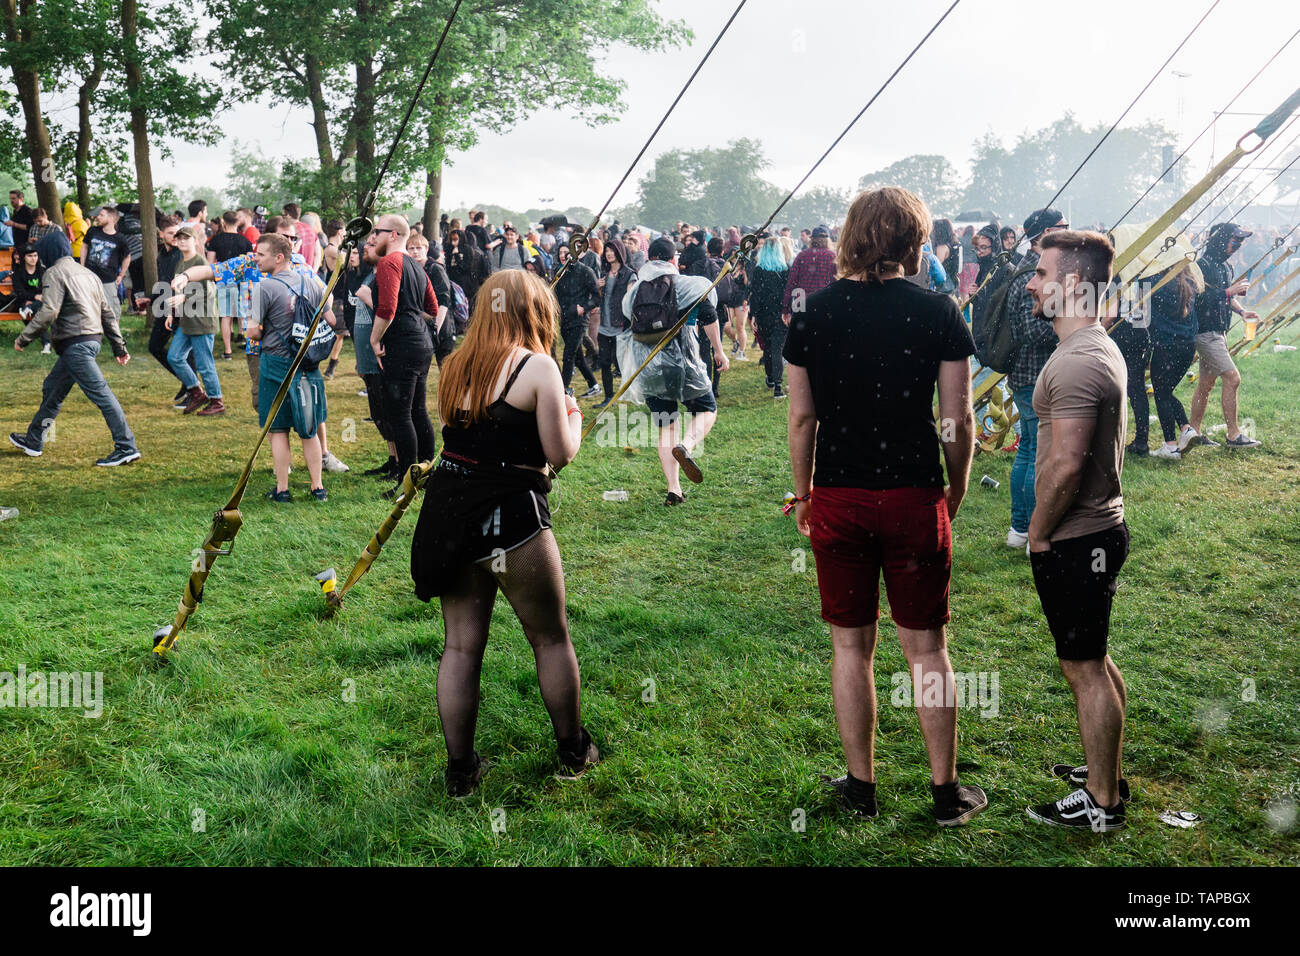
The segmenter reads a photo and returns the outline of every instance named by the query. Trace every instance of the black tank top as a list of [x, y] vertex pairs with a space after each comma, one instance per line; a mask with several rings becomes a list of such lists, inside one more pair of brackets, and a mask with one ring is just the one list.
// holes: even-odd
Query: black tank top
[[459, 413], [457, 423], [443, 426], [444, 454], [486, 464], [498, 462], [513, 465], [546, 467], [548, 460], [543, 450], [535, 412], [523, 411], [507, 403], [506, 396], [526, 363], [532, 357], [531, 353], [522, 359], [507, 380], [501, 395], [487, 407], [488, 419], [470, 423], [463, 411]]

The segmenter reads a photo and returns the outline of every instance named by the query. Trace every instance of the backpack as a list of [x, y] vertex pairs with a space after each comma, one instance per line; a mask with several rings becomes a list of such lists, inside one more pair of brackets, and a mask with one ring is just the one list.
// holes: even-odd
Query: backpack
[[998, 373], [1008, 373], [1018, 351], [1010, 313], [1013, 304], [1009, 302], [1010, 291], [1016, 280], [1035, 271], [1034, 265], [1013, 271], [1004, 268], [1000, 271], [1007, 277], [999, 282], [995, 279], [984, 309], [973, 317], [972, 334], [976, 344], [976, 357], [986, 367]]
[[671, 273], [639, 282], [634, 294], [631, 309], [631, 329], [635, 338], [644, 344], [657, 344], [676, 323], [679, 317], [674, 277]]
[[456, 334], [462, 334], [467, 330], [469, 321], [469, 304], [467, 296], [460, 285], [453, 281], [449, 280], [453, 300], [450, 311]]
[[[317, 311], [310, 303], [305, 295], [306, 278], [300, 276], [301, 285], [296, 293], [289, 284], [278, 275], [269, 277], [277, 280], [291, 291], [290, 306], [292, 313], [292, 323], [289, 341], [295, 349], [300, 349]], [[330, 356], [335, 341], [335, 331], [323, 319], [318, 325], [306, 353], [302, 366], [307, 371], [314, 371], [319, 364]]]

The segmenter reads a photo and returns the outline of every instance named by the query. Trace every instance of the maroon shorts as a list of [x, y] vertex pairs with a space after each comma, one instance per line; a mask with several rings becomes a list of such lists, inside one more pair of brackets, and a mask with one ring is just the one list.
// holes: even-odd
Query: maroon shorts
[[873, 623], [879, 618], [879, 579], [883, 571], [892, 618], [897, 625], [914, 630], [935, 629], [949, 621], [948, 601], [952, 561], [952, 535], [944, 496], [940, 488], [905, 488], [882, 490], [816, 487], [811, 498], [811, 544], [815, 556], [823, 620], [840, 627], [863, 627]]

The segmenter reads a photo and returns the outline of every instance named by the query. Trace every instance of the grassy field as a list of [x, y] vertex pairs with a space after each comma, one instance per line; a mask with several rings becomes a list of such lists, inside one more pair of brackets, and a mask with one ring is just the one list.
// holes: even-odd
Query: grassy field
[[[668, 511], [654, 450], [588, 446], [557, 483], [555, 526], [567, 569], [569, 618], [584, 678], [584, 716], [607, 760], [577, 784], [554, 781], [554, 750], [527, 643], [504, 601], [499, 601], [485, 666], [478, 748], [495, 763], [477, 796], [457, 804], [442, 794], [443, 748], [433, 693], [443, 632], [437, 608], [414, 599], [407, 570], [413, 511], [337, 620], [324, 621], [316, 571], [349, 567], [387, 510], [375, 482], [356, 473], [383, 457], [353, 374], [350, 346], [329, 392], [332, 447], [354, 473], [327, 477], [328, 504], [308, 500], [305, 471], [295, 462], [292, 507], [269, 504], [269, 450], [263, 449], [233, 556], [219, 562], [169, 670], [151, 666], [150, 634], [171, 617], [213, 510], [224, 502], [256, 432], [242, 362], [218, 363], [232, 412], [219, 421], [183, 417], [169, 406], [175, 383], [148, 357], [138, 320], [129, 320], [130, 366], [102, 362], [145, 455], [130, 468], [92, 467], [112, 446], [100, 415], [74, 390], [42, 459], [0, 452], [0, 502], [23, 512], [0, 526], [0, 670], [103, 671], [105, 706], [98, 720], [62, 709], [0, 709], [0, 864], [1300, 864], [1293, 808], [1300, 797], [1300, 429], [1296, 428], [1300, 357], [1263, 350], [1244, 364], [1243, 407], [1266, 446], [1254, 454], [1200, 450], [1184, 462], [1130, 461], [1123, 476], [1134, 549], [1122, 575], [1110, 647], [1130, 686], [1126, 769], [1135, 791], [1127, 830], [1103, 838], [1049, 830], [1029, 822], [1023, 806], [1066, 793], [1044, 765], [1082, 759], [1070, 694], [1057, 668], [1024, 555], [1005, 548], [1010, 455], [977, 457], [972, 490], [958, 519], [949, 641], [955, 670], [998, 673], [998, 716], [960, 715], [962, 777], [987, 789], [992, 806], [969, 827], [941, 832], [932, 823], [922, 740], [911, 708], [891, 706], [892, 674], [907, 669], [886, 614], [876, 668], [881, 702], [878, 765], [882, 818], [867, 823], [842, 816], [816, 775], [843, 772], [829, 693], [829, 637], [818, 611], [812, 555], [778, 505], [791, 484], [785, 453], [785, 407], [764, 392], [757, 363], [739, 363], [724, 377], [720, 422], [700, 454], [707, 478], [682, 507]], [[11, 349], [15, 325], [0, 330], [0, 400], [6, 432], [26, 427], [52, 358]], [[1157, 819], [1168, 808], [1201, 813], [1196, 829], [1173, 829]], [[603, 502], [602, 490], [629, 489], [627, 503]], [[997, 491], [977, 486], [982, 473], [1003, 483]]]

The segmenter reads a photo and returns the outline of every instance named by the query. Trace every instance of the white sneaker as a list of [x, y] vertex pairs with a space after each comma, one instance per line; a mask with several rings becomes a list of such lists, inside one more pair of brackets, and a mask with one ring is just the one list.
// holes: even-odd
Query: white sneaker
[[351, 470], [349, 467], [330, 452], [323, 456], [322, 462], [324, 470], [331, 473], [345, 473]]
[[45, 355], [52, 354], [52, 349], [51, 344], [47, 343], [43, 347], [40, 354]]
[[[1177, 440], [1177, 451], [1181, 454], [1200, 437], [1195, 428], [1189, 424], [1184, 426]], [[1157, 455], [1153, 451], [1153, 455], [1159, 457], [1169, 457], [1166, 455]]]
[[1007, 532], [1006, 547], [1019, 549], [1028, 545], [1028, 534], [1019, 532], [1012, 528]]
[[1167, 445], [1162, 445], [1150, 451], [1149, 457], [1156, 458], [1174, 460], [1181, 460], [1182, 456], [1181, 452], [1175, 448], [1171, 448]]

